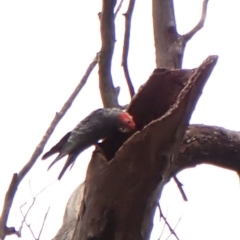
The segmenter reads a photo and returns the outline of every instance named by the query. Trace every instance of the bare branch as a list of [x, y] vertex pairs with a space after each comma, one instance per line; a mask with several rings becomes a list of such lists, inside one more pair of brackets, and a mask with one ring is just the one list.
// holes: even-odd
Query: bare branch
[[160, 213], [161, 219], [162, 217], [164, 221], [169, 229], [169, 230], [172, 236], [173, 234], [177, 240], [180, 240], [175, 232], [175, 231], [168, 222], [166, 218], [163, 214], [159, 203], [158, 202], [158, 206]]
[[[180, 217], [177, 222], [174, 228], [173, 227], [174, 232], [180, 222], [181, 221], [181, 217]], [[172, 234], [170, 233], [168, 237], [165, 239], [168, 240]]]
[[42, 227], [41, 228], [38, 236], [38, 240], [40, 240], [40, 237], [43, 230], [44, 226], [48, 213], [50, 209], [50, 207], [49, 206], [47, 212], [46, 212], [42, 223]]
[[122, 6], [124, 0], [120, 0], [120, 2], [116, 10], [114, 16], [115, 14], [115, 18], [116, 17]]
[[185, 42], [185, 43], [191, 39], [197, 32], [203, 28], [205, 22], [207, 11], [207, 5], [209, 0], [205, 0], [203, 1], [202, 10], [202, 14], [200, 19], [198, 23], [191, 31], [187, 33], [182, 36], [184, 38]]
[[173, 178], [178, 187], [179, 190], [182, 196], [184, 201], [188, 201], [187, 197], [182, 187], [183, 185], [178, 179], [176, 176], [173, 176]]
[[[164, 220], [164, 224], [160, 235], [158, 239], [159, 240], [162, 238], [166, 225], [166, 223]], [[158, 202], [158, 206], [159, 212], [160, 214], [160, 205]], [[167, 207], [166, 218], [167, 218], [168, 213], [168, 209]], [[160, 217], [160, 221], [161, 219], [161, 213], [159, 217]]]
[[124, 71], [125, 76], [129, 90], [130, 96], [133, 97], [135, 93], [134, 89], [130, 76], [128, 66], [128, 60], [129, 44], [130, 40], [131, 22], [132, 14], [134, 9], [135, 1], [136, 0], [130, 0], [127, 12], [124, 14], [125, 18], [125, 28], [124, 41], [122, 59], [122, 64]]
[[23, 213], [22, 209], [26, 204], [26, 202], [20, 206], [20, 211], [23, 217], [20, 227], [18, 231], [20, 237], [21, 235], [21, 234], [24, 222], [26, 224], [35, 240], [39, 240], [44, 226], [44, 224], [46, 220], [47, 215], [49, 211], [50, 207], [48, 209], [46, 213], [43, 221], [42, 226], [40, 230], [38, 238], [35, 235], [31, 227], [31, 224], [28, 224], [26, 220], [27, 217], [30, 211], [34, 205], [37, 198], [42, 192], [53, 184], [54, 183], [52, 183], [45, 187], [39, 192], [34, 196], [31, 185], [30, 180], [29, 182], [29, 186], [32, 196], [32, 202], [27, 210], [25, 214]]
[[238, 172], [240, 172], [240, 133], [235, 131], [228, 130], [220, 127], [200, 125], [196, 124], [197, 125], [190, 125], [184, 137], [183, 141], [178, 158], [174, 164], [173, 170], [173, 174], [175, 174], [186, 168], [195, 167], [196, 165], [205, 163], [210, 164], [221, 167]]
[[26, 205], [24, 204], [20, 207], [20, 211], [22, 215], [23, 219], [19, 230], [18, 232], [19, 232], [21, 236], [21, 232], [23, 227], [23, 224], [24, 222], [30, 231], [34, 239], [37, 240], [37, 239], [31, 227], [31, 224], [29, 224], [26, 222], [26, 218], [28, 214], [33, 206], [35, 202], [36, 198], [34, 196], [33, 200], [26, 213], [24, 214], [22, 210], [22, 207]]
[[101, 35], [102, 45], [99, 58], [99, 84], [100, 92], [104, 108], [105, 107], [119, 107], [118, 99], [119, 89], [114, 87], [111, 72], [112, 57], [114, 49], [115, 43], [115, 29], [114, 20], [115, 18], [114, 13], [114, 9], [116, 4], [116, 0], [103, 0], [101, 16], [100, 22], [101, 28]]
[[13, 176], [4, 200], [4, 204], [1, 215], [0, 222], [0, 240], [4, 240], [5, 236], [9, 234], [10, 230], [6, 226], [9, 214], [13, 201], [15, 195], [19, 185], [22, 180], [32, 167], [35, 163], [38, 158], [41, 154], [45, 145], [58, 124], [63, 117], [71, 106], [73, 102], [85, 84], [90, 74], [96, 65], [98, 60], [98, 53], [92, 62], [87, 69], [84, 75], [78, 85], [69, 98], [65, 103], [59, 113], [56, 114], [45, 134], [33, 153], [30, 159], [17, 175], [17, 173], [13, 174]]
[[[18, 232], [20, 237], [23, 235], [21, 234], [24, 222], [24, 216], [23, 219], [19, 228]], [[20, 206], [20, 211], [23, 216], [22, 209], [27, 203], [28, 202], [26, 202]]]

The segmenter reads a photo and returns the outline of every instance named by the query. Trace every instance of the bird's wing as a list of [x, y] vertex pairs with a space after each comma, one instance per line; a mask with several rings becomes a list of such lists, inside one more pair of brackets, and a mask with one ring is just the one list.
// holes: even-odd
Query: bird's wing
[[79, 123], [71, 132], [71, 133], [66, 142], [62, 147], [60, 153], [64, 153], [68, 154], [78, 149], [79, 150], [80, 149], [79, 153], [87, 147], [95, 143], [100, 139], [101, 139], [103, 134], [104, 138], [106, 134], [105, 132], [108, 127], [104, 117], [103, 113], [100, 108], [100, 110], [95, 111], [86, 118]]

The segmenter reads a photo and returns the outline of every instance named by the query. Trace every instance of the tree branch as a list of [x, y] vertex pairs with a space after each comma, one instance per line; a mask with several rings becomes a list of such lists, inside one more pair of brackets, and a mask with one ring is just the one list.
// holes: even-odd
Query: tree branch
[[187, 197], [182, 187], [183, 187], [183, 185], [178, 179], [176, 176], [173, 176], [173, 178], [182, 196], [184, 201], [188, 201]]
[[120, 107], [118, 101], [119, 88], [115, 88], [113, 85], [113, 81], [111, 73], [112, 56], [114, 51], [115, 41], [115, 31], [114, 18], [115, 20], [114, 9], [116, 4], [116, 0], [102, 0], [102, 9], [100, 21], [101, 29], [101, 35], [102, 45], [99, 58], [99, 84], [100, 92], [104, 108], [105, 107]]
[[185, 49], [187, 43], [194, 35], [197, 32], [203, 27], [206, 17], [207, 8], [207, 4], [209, 0], [204, 0], [202, 10], [202, 15], [200, 20], [196, 26], [188, 33], [184, 35], [178, 35], [176, 28], [176, 24], [174, 12], [173, 0], [163, 1], [156, 0], [152, 0], [153, 6], [152, 5], [153, 16], [154, 38], [156, 53], [156, 63], [157, 67], [164, 67], [172, 69], [173, 68], [182, 68], [182, 62]]
[[42, 224], [39, 234], [37, 239], [40, 240], [41, 235], [45, 224], [48, 213], [49, 213], [50, 208], [49, 206], [45, 214]]
[[196, 125], [191, 125], [186, 132], [182, 145], [180, 149], [180, 153], [178, 158], [174, 164], [172, 171], [175, 174], [180, 171], [187, 168], [194, 167], [199, 164], [205, 163], [214, 165], [220, 167], [235, 171], [240, 174], [240, 133], [235, 131], [228, 130], [223, 128], [214, 126]]
[[22, 180], [26, 175], [35, 163], [38, 158], [41, 154], [45, 145], [55, 129], [57, 125], [66, 113], [71, 106], [73, 102], [85, 84], [90, 74], [96, 65], [98, 58], [98, 53], [91, 64], [90, 64], [81, 80], [78, 85], [69, 98], [65, 103], [59, 113], [56, 114], [45, 134], [33, 153], [30, 159], [22, 169], [19, 173], [14, 173], [4, 200], [4, 204], [1, 215], [0, 222], [0, 239], [3, 240], [5, 239], [6, 235], [12, 234], [17, 231], [13, 232], [13, 228], [9, 228], [6, 226], [9, 214], [13, 201], [15, 195], [17, 191], [18, 187]]
[[167, 218], [163, 215], [160, 204], [158, 202], [158, 208], [160, 213], [160, 217], [163, 218], [163, 219], [169, 230], [171, 235], [174, 235], [177, 240], [180, 240], [175, 232], [175, 228], [174, 230], [169, 223], [168, 224]]
[[31, 186], [30, 180], [29, 182], [29, 186], [32, 197], [32, 202], [28, 208], [25, 214], [23, 213], [22, 209], [26, 204], [26, 202], [20, 206], [20, 211], [22, 215], [23, 219], [18, 231], [19, 235], [20, 238], [22, 230], [24, 222], [30, 231], [32, 235], [35, 240], [39, 240], [43, 229], [44, 224], [46, 220], [47, 215], [49, 211], [50, 207], [48, 209], [46, 213], [43, 221], [42, 226], [39, 233], [38, 238], [35, 235], [32, 229], [30, 224], [27, 223], [26, 219], [30, 211], [34, 205], [37, 198], [43, 191], [53, 184], [53, 183], [45, 187], [39, 192], [34, 196]]
[[205, 0], [203, 1], [202, 10], [202, 14], [200, 19], [197, 25], [189, 32], [183, 35], [182, 36], [186, 44], [199, 30], [201, 30], [203, 27], [206, 19], [207, 9], [207, 5], [209, 0]]
[[116, 10], [114, 14], [115, 19], [122, 6], [124, 0], [120, 0], [120, 1], [119, 5], [118, 5]]
[[124, 14], [125, 18], [125, 29], [124, 40], [123, 49], [122, 60], [122, 64], [125, 76], [129, 90], [130, 96], [133, 97], [135, 93], [134, 89], [130, 76], [128, 66], [128, 60], [129, 44], [130, 40], [131, 22], [132, 14], [134, 9], [135, 1], [136, 0], [130, 0], [127, 12]]

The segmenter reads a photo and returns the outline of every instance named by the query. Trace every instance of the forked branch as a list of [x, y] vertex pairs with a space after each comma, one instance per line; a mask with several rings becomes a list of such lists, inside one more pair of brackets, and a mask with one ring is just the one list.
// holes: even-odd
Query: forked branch
[[209, 0], [205, 0], [203, 1], [202, 10], [202, 14], [200, 19], [198, 23], [191, 31], [187, 33], [182, 36], [184, 38], [185, 42], [185, 43], [191, 39], [197, 32], [203, 28], [206, 18], [207, 12], [207, 5]]
[[172, 69], [173, 68], [182, 68], [182, 62], [186, 45], [187, 43], [204, 25], [206, 17], [208, 0], [203, 0], [202, 14], [200, 19], [197, 25], [189, 32], [183, 35], [178, 34], [176, 28], [176, 24], [174, 10], [173, 0], [163, 1], [153, 0], [153, 4], [152, 8], [153, 14], [154, 39], [156, 51], [156, 64], [158, 68], [164, 67]]

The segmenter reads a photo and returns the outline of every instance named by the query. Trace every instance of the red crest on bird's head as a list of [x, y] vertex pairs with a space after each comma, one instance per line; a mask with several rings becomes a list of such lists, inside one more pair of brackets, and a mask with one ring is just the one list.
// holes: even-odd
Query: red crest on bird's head
[[119, 118], [121, 123], [121, 125], [119, 129], [122, 132], [129, 132], [135, 129], [136, 126], [132, 116], [125, 112], [123, 112], [119, 114]]

